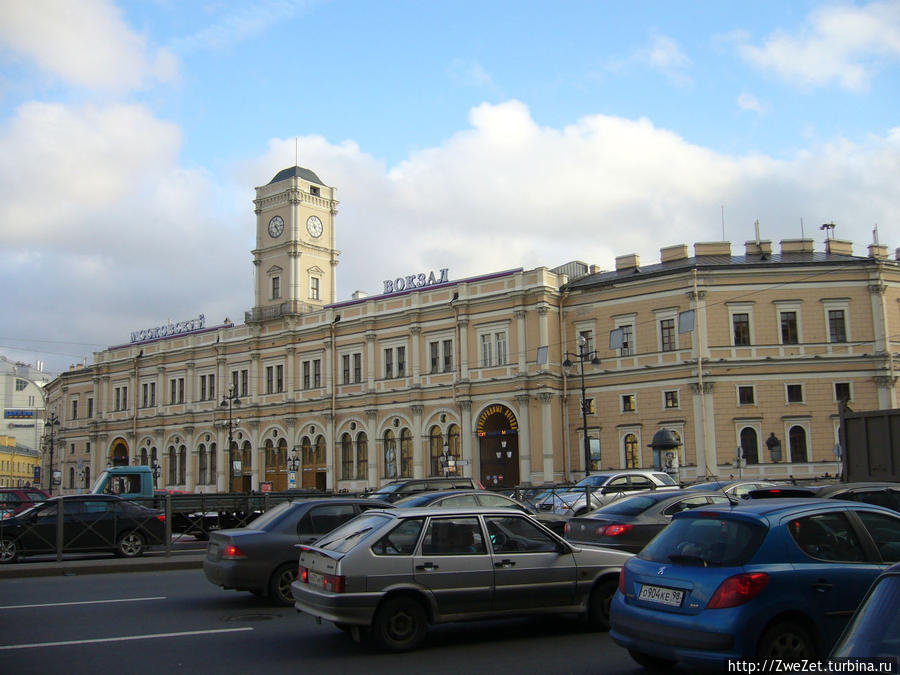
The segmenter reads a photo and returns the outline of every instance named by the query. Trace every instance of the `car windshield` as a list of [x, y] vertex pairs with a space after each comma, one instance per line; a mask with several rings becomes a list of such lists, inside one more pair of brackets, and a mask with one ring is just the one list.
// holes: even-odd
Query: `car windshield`
[[671, 476], [665, 473], [661, 472], [656, 472], [651, 475], [658, 480], [660, 484], [667, 486], [677, 486], [678, 484]]
[[661, 500], [669, 498], [671, 491], [669, 494], [649, 495], [645, 495], [630, 497], [616, 501], [610, 504], [595, 510], [591, 515], [597, 515], [601, 517], [607, 515], [634, 516], [644, 512]]
[[266, 530], [286, 512], [292, 508], [292, 502], [283, 502], [275, 506], [262, 514], [247, 525], [247, 529], [260, 530]]
[[893, 575], [886, 577], [876, 585], [870, 597], [857, 614], [845, 632], [844, 637], [834, 650], [832, 657], [900, 657], [900, 613], [896, 610], [900, 603], [900, 576]]
[[583, 486], [599, 487], [606, 483], [611, 478], [613, 474], [593, 474], [584, 478], [575, 485], [578, 486], [585, 487]]
[[728, 567], [744, 565], [756, 553], [768, 530], [762, 525], [713, 513], [694, 513], [692, 517], [677, 518], [639, 553], [638, 557], [652, 562], [707, 567]]
[[388, 484], [379, 488], [376, 492], [372, 493], [371, 497], [376, 498], [380, 495], [387, 495], [395, 492], [399, 490], [403, 485], [403, 483], [395, 483], [393, 484]]
[[384, 514], [369, 512], [356, 517], [330, 533], [315, 545], [320, 548], [343, 553], [348, 551], [364, 539], [366, 534], [379, 529], [393, 518]]

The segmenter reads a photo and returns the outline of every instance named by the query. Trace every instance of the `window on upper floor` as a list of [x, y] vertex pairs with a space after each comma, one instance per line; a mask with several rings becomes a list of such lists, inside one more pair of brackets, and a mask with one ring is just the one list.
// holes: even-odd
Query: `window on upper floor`
[[503, 366], [508, 363], [507, 333], [505, 329], [499, 330], [486, 331], [480, 334], [481, 367]]
[[739, 405], [755, 405], [755, 388], [751, 385], [737, 386], [738, 400]]
[[835, 401], [848, 401], [852, 400], [851, 386], [849, 382], [835, 382], [834, 387]]
[[675, 325], [675, 318], [666, 318], [659, 321], [660, 335], [660, 348], [662, 352], [675, 351], [677, 347]]
[[622, 394], [621, 397], [621, 412], [636, 412], [636, 398], [635, 394]]
[[799, 340], [797, 311], [782, 311], [780, 314], [781, 344], [798, 344]]
[[804, 399], [803, 384], [786, 384], [786, 399], [788, 403], [803, 403]]
[[751, 344], [750, 331], [750, 318], [749, 313], [739, 312], [732, 313], [733, 341], [734, 346], [748, 346]]
[[271, 299], [281, 299], [281, 291], [280, 276], [272, 276], [271, 279]]
[[667, 409], [679, 408], [679, 392], [676, 390], [664, 391], [664, 407]]
[[833, 343], [842, 343], [847, 342], [847, 337], [845, 315], [845, 309], [828, 309], [829, 341]]

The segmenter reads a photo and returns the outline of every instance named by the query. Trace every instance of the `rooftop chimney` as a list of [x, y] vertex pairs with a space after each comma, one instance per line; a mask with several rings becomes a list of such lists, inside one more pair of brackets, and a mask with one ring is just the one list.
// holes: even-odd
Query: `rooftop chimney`
[[616, 257], [615, 261], [616, 263], [616, 270], [619, 271], [639, 268], [640, 264], [638, 254], [634, 253]]

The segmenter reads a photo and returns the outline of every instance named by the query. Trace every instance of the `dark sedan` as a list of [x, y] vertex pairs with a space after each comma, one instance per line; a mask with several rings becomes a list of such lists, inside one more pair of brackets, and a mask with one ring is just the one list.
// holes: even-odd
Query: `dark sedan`
[[712, 504], [728, 505], [732, 501], [724, 493], [714, 491], [680, 490], [667, 492], [648, 492], [619, 500], [583, 516], [571, 518], [565, 526], [565, 537], [569, 541], [618, 549], [634, 553], [640, 552], [647, 543], [668, 525], [674, 513]]
[[207, 579], [213, 584], [229, 589], [252, 592], [257, 595], [267, 595], [275, 603], [286, 606], [293, 604], [290, 585], [297, 576], [299, 552], [296, 545], [311, 543], [364, 511], [375, 508], [390, 508], [391, 504], [373, 499], [337, 498], [319, 498], [315, 499], [300, 499], [279, 504], [264, 513], [245, 527], [211, 532], [203, 567]]
[[684, 488], [690, 490], [713, 491], [719, 491], [724, 493], [729, 496], [745, 499], [750, 498], [750, 492], [754, 490], [777, 487], [776, 483], [756, 480], [729, 480], [725, 481], [712, 481], [694, 484]]
[[58, 528], [62, 528], [62, 553], [79, 552], [111, 551], [122, 557], [139, 557], [148, 545], [161, 545], [166, 542], [165, 513], [110, 495], [74, 495], [51, 498], [15, 516], [0, 521], [0, 563], [12, 563], [21, 556], [55, 553], [57, 548]]
[[435, 507], [453, 508], [482, 506], [487, 507], [503, 507], [512, 508], [529, 514], [546, 527], [562, 537], [567, 519], [553, 512], [541, 512], [505, 495], [485, 490], [462, 490], [456, 489], [423, 493], [402, 499], [393, 504], [400, 508]]
[[853, 482], [851, 483], [838, 483], [816, 486], [777, 486], [754, 490], [749, 493], [750, 497], [754, 499], [767, 498], [801, 497], [839, 499], [883, 506], [900, 513], [900, 483], [892, 482]]

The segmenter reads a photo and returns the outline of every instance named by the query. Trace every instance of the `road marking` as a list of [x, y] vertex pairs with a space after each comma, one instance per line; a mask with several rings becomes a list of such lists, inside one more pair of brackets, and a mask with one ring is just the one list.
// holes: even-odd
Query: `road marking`
[[10, 606], [0, 606], [0, 610], [31, 608], [41, 608], [78, 605], [132, 602], [155, 600], [161, 600], [166, 599], [166, 596], [154, 596], [156, 597], [134, 598], [86, 601], [66, 602], [39, 604], [20, 605]]
[[239, 628], [217, 629], [179, 632], [173, 633], [153, 634], [91, 639], [15, 645], [0, 645], [0, 651], [4, 651], [22, 649], [80, 645], [125, 641], [193, 636], [246, 631], [253, 631], [254, 627], [243, 627]]

